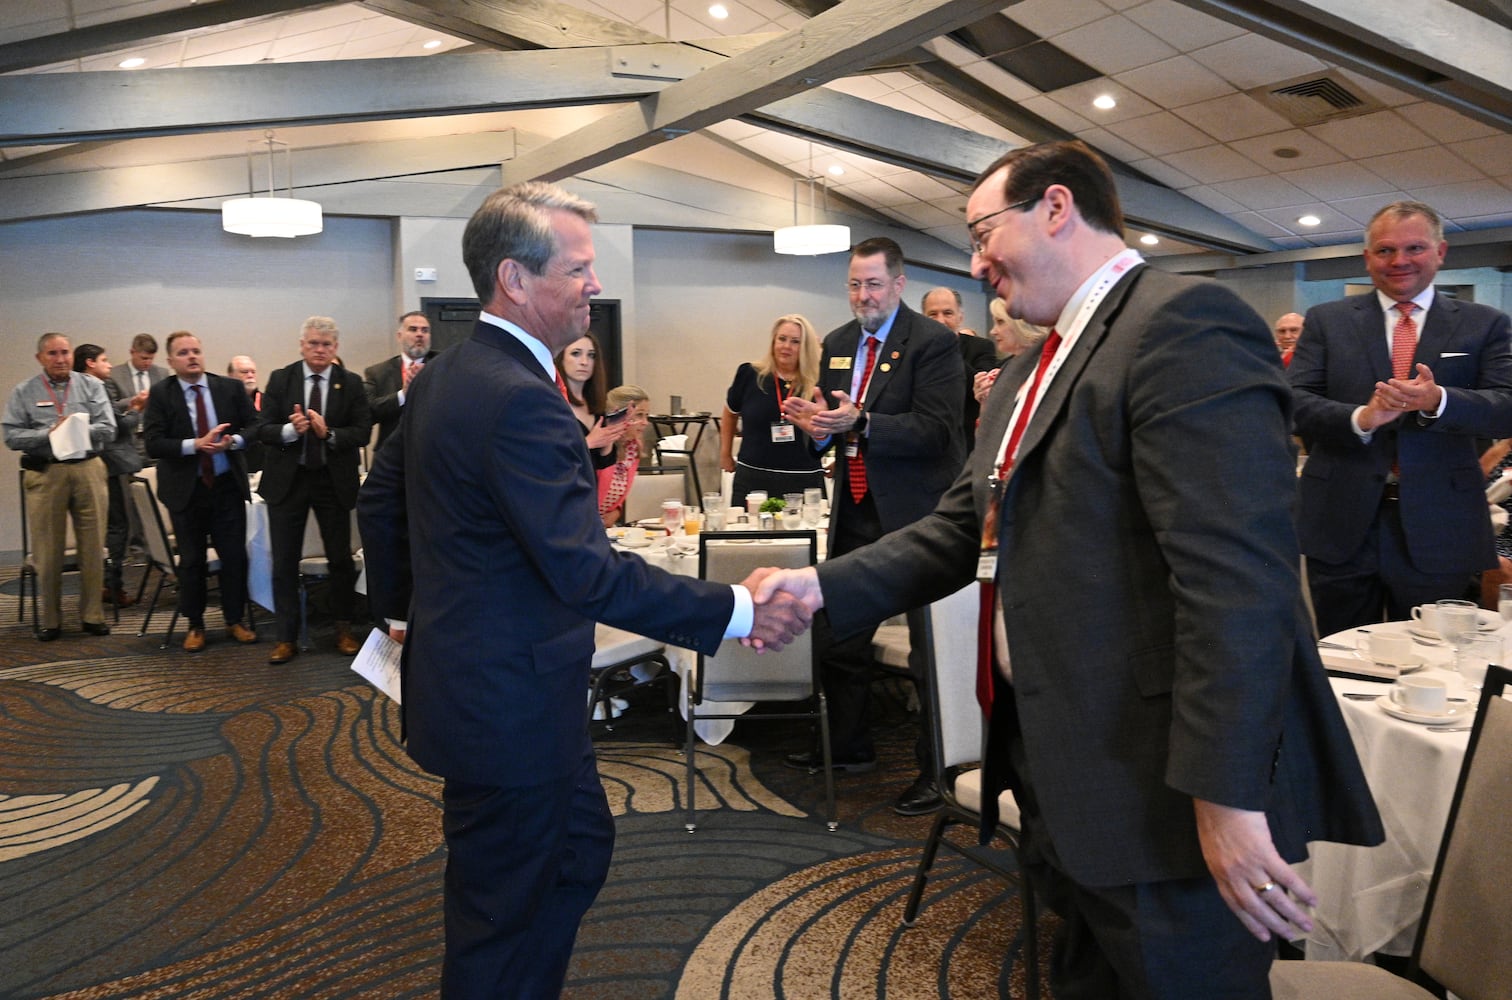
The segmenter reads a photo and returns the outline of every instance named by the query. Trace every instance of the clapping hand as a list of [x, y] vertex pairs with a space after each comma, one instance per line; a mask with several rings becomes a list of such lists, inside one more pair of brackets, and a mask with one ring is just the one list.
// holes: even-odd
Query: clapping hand
[[232, 442], [230, 437], [224, 434], [229, 427], [229, 423], [221, 423], [202, 436], [195, 439], [195, 447], [197, 451], [205, 453], [223, 452], [229, 449]]

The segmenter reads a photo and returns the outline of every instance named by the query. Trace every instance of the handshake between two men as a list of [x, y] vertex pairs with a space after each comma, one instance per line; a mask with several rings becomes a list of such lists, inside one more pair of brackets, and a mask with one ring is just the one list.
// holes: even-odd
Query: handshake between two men
[[751, 592], [753, 600], [753, 620], [750, 635], [741, 639], [741, 643], [758, 651], [778, 651], [805, 631], [811, 625], [813, 616], [824, 604], [817, 573], [812, 566], [798, 569], [761, 568], [752, 572], [740, 585]]

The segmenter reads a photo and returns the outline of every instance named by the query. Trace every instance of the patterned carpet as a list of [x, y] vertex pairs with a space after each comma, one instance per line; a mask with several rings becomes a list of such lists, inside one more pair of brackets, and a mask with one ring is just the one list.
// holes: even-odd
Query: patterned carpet
[[[435, 995], [442, 941], [439, 782], [413, 765], [398, 742], [398, 709], [355, 676], [318, 626], [315, 649], [278, 668], [266, 664], [271, 626], [262, 622], [263, 644], [237, 648], [210, 622], [211, 646], [197, 657], [159, 648], [167, 616], [155, 616], [152, 636], [138, 637], [141, 609], [128, 609], [110, 637], [83, 636], [67, 598], [63, 639], [40, 645], [17, 620], [13, 580], [0, 595], [0, 993], [0, 997], [397, 998]], [[905, 998], [1022, 996], [1017, 897], [1012, 887], [945, 851], [937, 864], [918, 924], [905, 931], [899, 921], [929, 818], [897, 818], [886, 805], [911, 777], [912, 721], [892, 688], [883, 692], [878, 730], [881, 766], [874, 774], [838, 779], [841, 830], [828, 834], [819, 815], [821, 780], [780, 766], [781, 753], [804, 742], [796, 722], [740, 723], [729, 743], [700, 751], [699, 830], [690, 836], [682, 826], [682, 756], [671, 744], [660, 695], [637, 696], [611, 733], [594, 724], [603, 777], [619, 823], [611, 878], [582, 928], [564, 996], [575, 998]]]

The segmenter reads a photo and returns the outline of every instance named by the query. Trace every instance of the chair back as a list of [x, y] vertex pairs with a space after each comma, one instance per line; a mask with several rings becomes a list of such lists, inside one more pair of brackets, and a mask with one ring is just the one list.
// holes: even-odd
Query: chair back
[[176, 574], [176, 562], [159, 504], [148, 479], [140, 475], [133, 475], [130, 484], [131, 500], [140, 520], [149, 558], [165, 573]]
[[1490, 1000], [1512, 995], [1512, 818], [1512, 704], [1502, 694], [1512, 679], [1512, 670], [1494, 665], [1489, 670], [1450, 811], [1413, 952], [1413, 964], [1463, 1000]]
[[930, 703], [935, 706], [933, 735], [941, 788], [951, 788], [951, 783], [945, 776], [946, 769], [979, 763], [983, 755], [984, 724], [976, 690], [980, 583], [973, 581], [958, 591], [923, 608], [909, 612], [912, 627], [923, 649], [911, 651], [911, 658], [923, 656], [920, 672], [930, 687]]
[[661, 502], [666, 499], [684, 500], [686, 489], [686, 470], [682, 468], [652, 468], [642, 467], [638, 471], [624, 502], [625, 521], [632, 524], [643, 519], [661, 517]]
[[[714, 656], [701, 656], [692, 691], [693, 701], [794, 701], [812, 697], [818, 688], [811, 629], [777, 652], [753, 650], [734, 640], [723, 642]], [[702, 579], [722, 583], [739, 583], [760, 567], [797, 568], [812, 565], [817, 561], [817, 531], [807, 530], [792, 532], [735, 532], [701, 533], [699, 537], [699, 574]]]

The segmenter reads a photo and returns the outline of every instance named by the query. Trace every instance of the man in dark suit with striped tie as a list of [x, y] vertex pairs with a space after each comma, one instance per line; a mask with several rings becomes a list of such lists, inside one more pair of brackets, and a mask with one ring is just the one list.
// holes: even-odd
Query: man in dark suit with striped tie
[[1476, 440], [1512, 436], [1512, 344], [1505, 312], [1437, 294], [1432, 285], [1449, 249], [1438, 213], [1425, 203], [1397, 202], [1379, 209], [1366, 229], [1364, 261], [1375, 290], [1309, 309], [1287, 374], [1295, 397], [1295, 429], [1310, 453], [1301, 475], [1298, 525], [1320, 635], [1384, 620], [1406, 619], [1414, 605], [1462, 596], [1477, 572], [1497, 565]]

